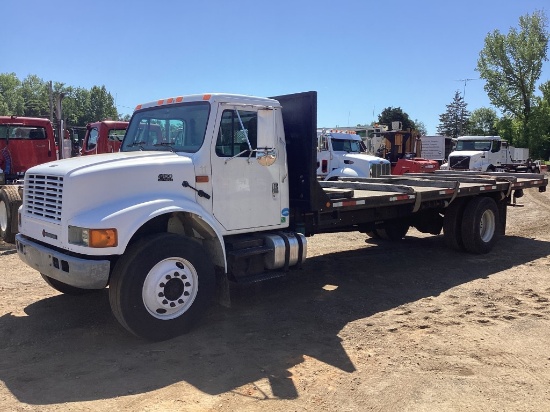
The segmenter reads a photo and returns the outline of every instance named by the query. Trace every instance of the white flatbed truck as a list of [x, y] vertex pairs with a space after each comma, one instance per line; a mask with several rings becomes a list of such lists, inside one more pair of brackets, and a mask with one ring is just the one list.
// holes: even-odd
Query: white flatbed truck
[[449, 247], [473, 253], [488, 253], [505, 230], [507, 205], [514, 203], [514, 194], [531, 187], [544, 191], [549, 181], [540, 174], [429, 174], [319, 181], [316, 175], [317, 92], [307, 92], [270, 98], [220, 94], [180, 96], [137, 106], [119, 152], [57, 161], [30, 168], [25, 175], [23, 204], [19, 210], [19, 233], [16, 237], [17, 252], [23, 261], [41, 273], [46, 282], [63, 293], [80, 294], [109, 286], [110, 305], [117, 320], [131, 333], [150, 340], [164, 340], [185, 332], [198, 321], [215, 295], [216, 287], [231, 282], [252, 282], [283, 275], [304, 262], [307, 252], [307, 238], [318, 233], [357, 230], [394, 241], [403, 238], [410, 226], [426, 233], [441, 234]]

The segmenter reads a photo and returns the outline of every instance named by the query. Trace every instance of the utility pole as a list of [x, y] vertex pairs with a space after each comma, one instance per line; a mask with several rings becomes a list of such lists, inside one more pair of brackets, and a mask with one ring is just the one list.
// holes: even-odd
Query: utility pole
[[54, 110], [55, 108], [56, 115], [58, 122], [58, 143], [59, 157], [64, 159], [65, 155], [64, 151], [65, 137], [65, 127], [63, 119], [62, 106], [62, 101], [66, 94], [62, 92], [56, 96]]
[[462, 135], [464, 123], [464, 107], [466, 103], [465, 102], [465, 92], [467, 84], [470, 81], [477, 80], [479, 79], [471, 78], [466, 78], [464, 79], [459, 79], [455, 81], [457, 81], [464, 82], [463, 93], [463, 104], [461, 112], [460, 127], [459, 134]]

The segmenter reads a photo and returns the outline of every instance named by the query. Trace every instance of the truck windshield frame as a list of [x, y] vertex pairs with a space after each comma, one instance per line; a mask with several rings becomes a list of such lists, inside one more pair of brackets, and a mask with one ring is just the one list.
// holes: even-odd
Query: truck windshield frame
[[200, 101], [164, 106], [156, 106], [135, 112], [130, 122], [121, 147], [120, 152], [139, 151], [166, 151], [194, 153], [198, 151], [204, 142], [207, 125], [210, 113], [210, 103]]
[[491, 150], [492, 141], [488, 140], [458, 140], [456, 144], [455, 151], [487, 151]]
[[362, 153], [362, 148], [360, 142], [361, 141], [350, 139], [332, 138], [332, 147], [334, 151], [338, 151], [352, 153]]

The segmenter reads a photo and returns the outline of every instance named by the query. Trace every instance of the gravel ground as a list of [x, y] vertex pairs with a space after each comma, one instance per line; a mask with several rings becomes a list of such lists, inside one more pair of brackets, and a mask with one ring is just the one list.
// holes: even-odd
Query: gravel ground
[[111, 314], [106, 290], [80, 297], [63, 296], [45, 284], [38, 273], [21, 264], [12, 245], [0, 242], [0, 403], [5, 411], [111, 411], [238, 411], [550, 411], [550, 195], [531, 189], [520, 200], [523, 207], [509, 208], [507, 234], [489, 255], [460, 254], [445, 248], [441, 236], [427, 236], [411, 230], [403, 243], [375, 243], [358, 232], [314, 236], [308, 243], [309, 258], [302, 270], [283, 280], [234, 289], [232, 307], [213, 306], [201, 324], [189, 334], [161, 343], [147, 343], [128, 334]]

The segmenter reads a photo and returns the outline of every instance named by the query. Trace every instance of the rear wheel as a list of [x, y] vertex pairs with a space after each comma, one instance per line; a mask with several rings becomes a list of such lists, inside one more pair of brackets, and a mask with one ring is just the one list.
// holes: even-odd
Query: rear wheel
[[395, 219], [384, 222], [384, 226], [376, 229], [376, 233], [377, 233], [379, 237], [385, 240], [396, 241], [403, 239], [408, 231], [410, 226], [407, 220], [401, 219]]
[[21, 204], [21, 200], [16, 186], [8, 186], [1, 187], [0, 192], [0, 238], [6, 242], [13, 243], [18, 230], [18, 209]]
[[188, 238], [179, 235], [163, 233], [147, 237], [128, 247], [127, 251], [118, 261], [112, 274], [109, 289], [109, 298], [112, 310], [116, 318], [127, 330], [140, 337], [151, 340], [165, 340], [187, 332], [200, 318], [210, 303], [215, 291], [215, 276], [213, 264], [199, 244]]
[[469, 252], [479, 254], [488, 253], [493, 247], [501, 232], [498, 228], [499, 217], [497, 205], [493, 199], [488, 197], [475, 197], [465, 207], [461, 225], [462, 239], [465, 249]]
[[464, 210], [466, 203], [463, 199], [455, 199], [445, 210], [443, 225], [443, 231], [445, 244], [450, 248], [456, 250], [461, 251], [465, 250], [462, 238], [462, 232], [461, 227]]
[[380, 239], [380, 236], [376, 230], [377, 229], [371, 231], [367, 231], [366, 234], [366, 235], [371, 238], [374, 239]]

